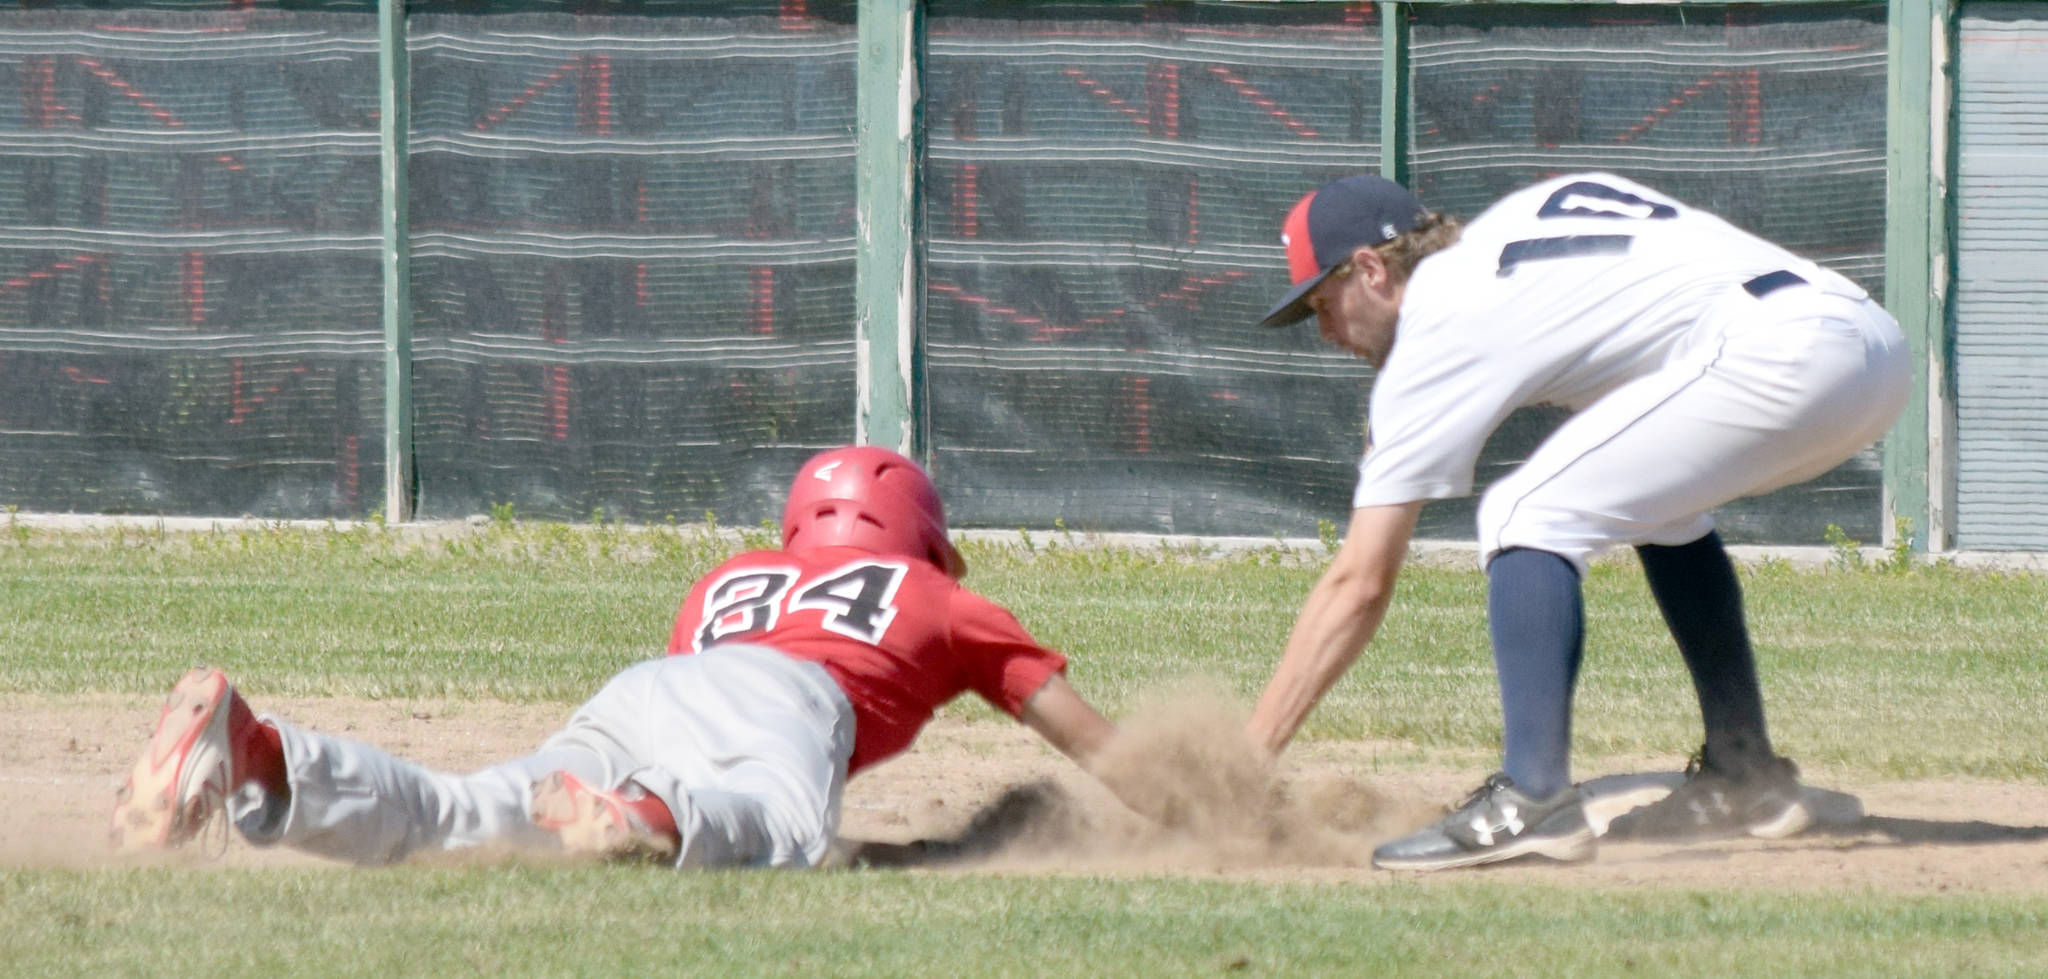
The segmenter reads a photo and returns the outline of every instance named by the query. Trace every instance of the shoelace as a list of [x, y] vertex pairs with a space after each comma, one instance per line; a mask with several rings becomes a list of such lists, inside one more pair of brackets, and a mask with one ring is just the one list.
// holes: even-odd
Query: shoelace
[[1453, 806], [1446, 806], [1445, 813], [1455, 813], [1463, 810], [1474, 804], [1483, 800], [1499, 789], [1512, 787], [1513, 783], [1504, 773], [1497, 772], [1488, 776], [1481, 786], [1469, 794], [1464, 800]]

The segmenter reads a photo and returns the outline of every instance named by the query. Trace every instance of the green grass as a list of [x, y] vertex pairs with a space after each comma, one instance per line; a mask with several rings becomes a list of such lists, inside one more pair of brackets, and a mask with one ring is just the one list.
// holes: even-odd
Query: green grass
[[[1033, 877], [888, 873], [674, 875], [637, 868], [408, 865], [380, 871], [195, 868], [0, 871], [0, 941], [9, 974], [390, 974], [394, 973], [978, 975], [1387, 974], [2040, 974], [2048, 970], [2048, 894], [1997, 897], [1562, 887], [1476, 873], [1316, 884], [1177, 877]], [[481, 698], [574, 703], [621, 665], [659, 652], [686, 585], [736, 546], [731, 538], [677, 528], [584, 530], [502, 521], [435, 540], [397, 531], [263, 528], [181, 536], [128, 531], [59, 533], [0, 523], [0, 596], [10, 619], [0, 638], [0, 691], [55, 696], [96, 692], [154, 695], [195, 661], [222, 664], [258, 702], [266, 695]], [[2040, 622], [2048, 578], [1939, 569], [1761, 567], [1743, 569], [1776, 736], [1786, 753], [1843, 777], [1965, 775], [2036, 782], [2048, 777], [2039, 713], [2048, 695]], [[1041, 537], [1029, 545], [970, 544], [971, 582], [1072, 658], [1075, 684], [1113, 715], [1187, 677], [1210, 677], [1249, 701], [1267, 677], [1321, 558], [1270, 550], [1228, 557], [1078, 547]], [[1387, 765], [1489, 765], [1498, 749], [1498, 703], [1485, 635], [1483, 578], [1469, 569], [1410, 568], [1382, 637], [1312, 717], [1306, 738], [1398, 738]], [[1679, 660], [1634, 567], [1597, 565], [1586, 584], [1589, 638], [1575, 731], [1580, 773], [1597, 771], [1601, 758], [1655, 752], [1676, 761], [1699, 741], [1697, 712]], [[979, 720], [991, 714], [969, 698], [948, 711]]]
[[[0, 535], [0, 595], [11, 620], [0, 642], [0, 691], [156, 693], [193, 663], [220, 664], [252, 695], [479, 698], [576, 703], [622, 665], [661, 651], [687, 585], [739, 544], [698, 530], [499, 522], [434, 541], [372, 527], [346, 531], [261, 528], [188, 535], [127, 532], [51, 533], [8, 524]], [[1786, 751], [1811, 766], [1892, 777], [1952, 774], [2048, 779], [2048, 739], [2039, 738], [2039, 712], [2048, 699], [2048, 658], [2041, 655], [2041, 610], [2048, 607], [2048, 578], [1933, 568], [1895, 574], [1865, 569], [1798, 570], [1778, 563], [1743, 569], [1774, 734]], [[1023, 544], [969, 544], [973, 586], [1011, 608], [1045, 642], [1070, 654], [1075, 685], [1112, 714], [1185, 678], [1204, 677], [1250, 701], [1270, 673], [1301, 601], [1320, 568], [1319, 558], [1268, 551], [1214, 558], [1169, 551], [1077, 547], [1039, 539]], [[1416, 762], [1489, 754], [1499, 742], [1498, 698], [1484, 626], [1484, 578], [1467, 568], [1410, 567], [1380, 637], [1311, 717], [1304, 738], [1390, 738], [1412, 745]], [[1583, 764], [1643, 752], [1682, 756], [1700, 741], [1696, 706], [1679, 658], [1632, 563], [1597, 564], [1587, 582], [1588, 642], [1575, 722], [1575, 749]], [[948, 710], [985, 718], [990, 712], [970, 697]]]
[[501, 866], [350, 871], [148, 870], [0, 874], [10, 976], [128, 973], [215, 975], [580, 974], [934, 976], [957, 975], [1083, 976], [1492, 974], [1509, 975], [1847, 975], [2038, 974], [2048, 967], [2048, 897], [1899, 899], [1854, 892], [1822, 896], [1658, 891], [1609, 893], [1533, 885], [1502, 887], [1475, 873], [1384, 884], [1270, 884], [1167, 878], [961, 876], [871, 872], [666, 874], [635, 868]]

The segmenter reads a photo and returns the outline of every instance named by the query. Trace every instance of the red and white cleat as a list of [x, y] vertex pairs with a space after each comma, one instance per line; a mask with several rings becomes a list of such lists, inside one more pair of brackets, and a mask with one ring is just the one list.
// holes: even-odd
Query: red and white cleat
[[612, 793], [591, 788], [566, 771], [557, 771], [532, 784], [531, 820], [539, 828], [556, 834], [566, 852], [607, 858], [673, 861], [681, 843], [671, 830], [664, 832], [643, 815], [643, 810], [657, 818], [667, 811], [659, 801], [631, 783]]
[[229, 728], [230, 705], [237, 694], [219, 669], [195, 668], [170, 691], [151, 740], [118, 793], [110, 822], [110, 840], [115, 848], [124, 851], [180, 846], [199, 834], [216, 815], [222, 815], [233, 784], [233, 758]]

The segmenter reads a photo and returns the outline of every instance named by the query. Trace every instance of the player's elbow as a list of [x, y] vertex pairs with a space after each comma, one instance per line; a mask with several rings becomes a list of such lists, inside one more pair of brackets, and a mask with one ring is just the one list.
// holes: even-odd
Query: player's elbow
[[1332, 607], [1356, 617], [1372, 616], [1383, 613], [1391, 602], [1396, 579], [1394, 575], [1366, 565], [1339, 561], [1331, 565], [1317, 586], [1323, 601]]

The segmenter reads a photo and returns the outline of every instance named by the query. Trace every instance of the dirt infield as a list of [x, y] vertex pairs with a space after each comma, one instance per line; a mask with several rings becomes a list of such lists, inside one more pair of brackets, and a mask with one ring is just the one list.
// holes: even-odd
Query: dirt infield
[[[1139, 820], [1019, 726], [939, 720], [912, 751], [856, 778], [847, 791], [842, 836], [876, 845], [844, 851], [874, 865], [916, 864], [938, 872], [973, 869], [1021, 873], [1161, 873], [1263, 880], [1434, 880], [1479, 873], [1568, 886], [1799, 889], [1865, 888], [1894, 893], [2042, 891], [2048, 880], [2048, 785], [1955, 779], [1848, 784], [1824, 771], [1808, 771], [1811, 782], [1860, 797], [1864, 815], [1783, 842], [1735, 841], [1684, 846], [1606, 845], [1592, 863], [1568, 866], [1540, 862], [1417, 877], [1373, 870], [1367, 858], [1373, 843], [1420, 824], [1475, 785], [1482, 771], [1387, 771], [1375, 760], [1391, 746], [1352, 742], [1302, 745], [1290, 751], [1275, 783], [1231, 745], [1232, 719], [1196, 702], [1129, 719], [1130, 740], [1108, 763], [1160, 798], [1175, 815], [1170, 829]], [[0, 824], [0, 867], [88, 867], [157, 860], [238, 866], [321, 863], [314, 858], [232, 842], [217, 859], [193, 851], [142, 859], [116, 857], [106, 848], [104, 822], [114, 789], [155, 721], [155, 699], [0, 694], [0, 777], [12, 816]], [[258, 707], [315, 729], [358, 738], [435, 767], [461, 771], [525, 752], [566, 717], [563, 707], [460, 702], [259, 699]], [[1667, 758], [1579, 772], [1581, 776], [1654, 769]]]

